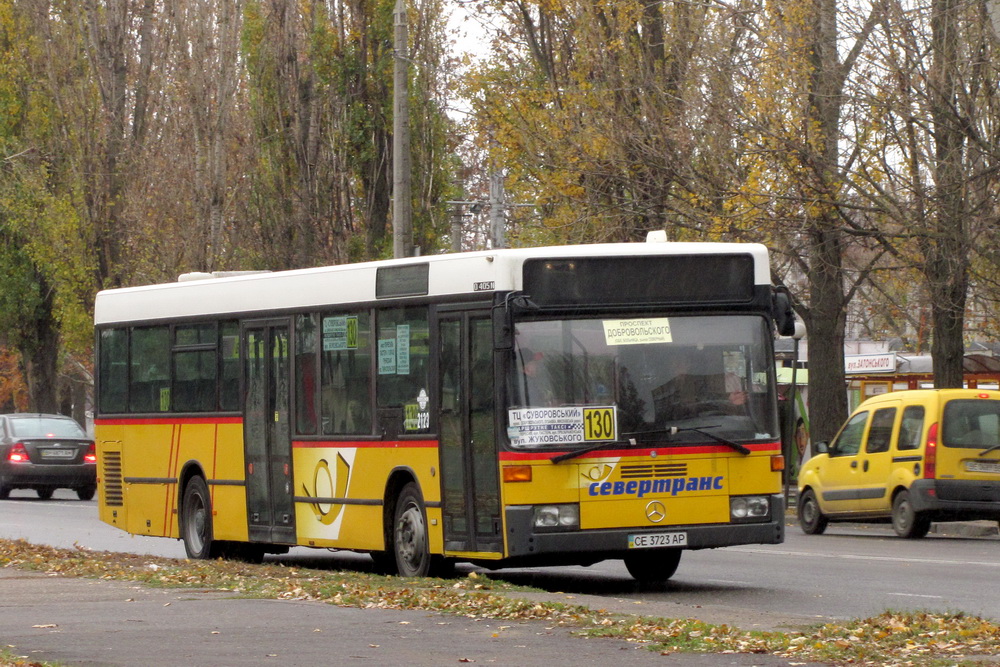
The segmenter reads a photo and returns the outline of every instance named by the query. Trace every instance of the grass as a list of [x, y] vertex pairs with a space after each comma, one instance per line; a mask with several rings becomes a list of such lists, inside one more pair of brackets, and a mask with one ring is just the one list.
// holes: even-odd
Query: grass
[[[129, 581], [150, 586], [210, 589], [253, 598], [313, 600], [344, 606], [396, 609], [412, 609], [512, 621], [542, 621], [563, 626], [588, 637], [612, 637], [642, 644], [659, 653], [693, 652], [773, 654], [797, 661], [834, 664], [924, 666], [1000, 664], [1000, 627], [992, 621], [960, 613], [944, 614], [887, 611], [871, 618], [829, 624], [792, 632], [750, 632], [726, 625], [713, 625], [690, 619], [667, 619], [610, 613], [581, 606], [527, 601], [517, 596], [526, 589], [474, 573], [458, 579], [412, 579], [349, 571], [328, 571], [273, 564], [253, 565], [228, 561], [195, 561], [34, 545], [23, 541], [0, 540], [0, 567], [17, 567], [57, 575]], [[0, 665], [22, 667], [43, 666], [9, 652], [0, 654]]]

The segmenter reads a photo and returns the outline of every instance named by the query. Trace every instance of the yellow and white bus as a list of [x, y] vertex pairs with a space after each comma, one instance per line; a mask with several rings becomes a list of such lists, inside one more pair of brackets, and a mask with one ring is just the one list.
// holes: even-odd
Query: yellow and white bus
[[187, 274], [174, 283], [102, 291], [96, 299], [98, 497], [101, 520], [131, 533], [182, 539], [191, 558], [231, 557], [253, 561], [300, 546], [369, 552], [382, 570], [412, 576], [440, 573], [459, 560], [494, 568], [540, 564], [587, 564], [619, 558], [639, 580], [664, 581], [674, 574], [683, 550], [783, 541], [782, 459], [776, 409], [773, 337], [792, 325], [787, 298], [770, 287], [767, 248], [756, 244], [636, 243], [497, 250], [248, 275]]

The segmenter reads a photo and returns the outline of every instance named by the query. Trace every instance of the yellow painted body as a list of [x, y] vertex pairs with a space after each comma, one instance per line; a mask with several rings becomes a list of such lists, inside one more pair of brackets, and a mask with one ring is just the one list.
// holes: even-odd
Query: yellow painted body
[[781, 489], [781, 472], [771, 470], [772, 454], [778, 454], [777, 449], [745, 456], [734, 453], [669, 453], [656, 456], [589, 457], [555, 464], [544, 458], [529, 462], [518, 460], [504, 466], [532, 466], [531, 482], [505, 482], [502, 487], [504, 505], [529, 505], [580, 502], [580, 528], [584, 530], [651, 526], [647, 516], [647, 505], [655, 499], [664, 503], [665, 516], [658, 526], [713, 524], [728, 523], [730, 519], [730, 495], [777, 494]]

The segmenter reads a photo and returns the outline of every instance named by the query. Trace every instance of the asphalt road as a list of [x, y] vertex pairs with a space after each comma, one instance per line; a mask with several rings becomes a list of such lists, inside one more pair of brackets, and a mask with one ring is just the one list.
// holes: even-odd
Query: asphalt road
[[[493, 572], [491, 576], [543, 589], [540, 598], [616, 611], [674, 618], [692, 618], [749, 629], [771, 630], [802, 627], [816, 622], [872, 616], [888, 609], [903, 610], [960, 611], [1000, 620], [1000, 601], [994, 585], [1000, 573], [1000, 543], [995, 524], [941, 524], [924, 540], [900, 540], [885, 526], [854, 524], [832, 525], [824, 536], [805, 536], [792, 521], [784, 544], [746, 546], [686, 553], [674, 578], [663, 590], [641, 590], [618, 561], [610, 561], [589, 567], [516, 569]], [[65, 547], [76, 544], [94, 550], [122, 551], [171, 557], [184, 557], [183, 544], [173, 539], [132, 537], [97, 520], [95, 502], [78, 501], [72, 493], [59, 491], [53, 501], [39, 501], [32, 492], [15, 491], [8, 501], [0, 502], [0, 536]], [[298, 548], [276, 560], [309, 567], [369, 569], [372, 561], [365, 555]], [[460, 566], [460, 572], [470, 571], [472, 566]], [[0, 625], [0, 640], [8, 638]]]

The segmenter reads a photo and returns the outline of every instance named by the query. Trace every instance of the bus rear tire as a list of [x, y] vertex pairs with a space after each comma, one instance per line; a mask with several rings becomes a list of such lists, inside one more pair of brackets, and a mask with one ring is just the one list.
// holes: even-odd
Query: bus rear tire
[[426, 515], [420, 490], [415, 483], [411, 482], [403, 486], [396, 503], [393, 525], [393, 549], [397, 574], [406, 577], [424, 577], [430, 574], [432, 561], [429, 547]]
[[221, 556], [220, 544], [213, 539], [211, 499], [207, 485], [204, 479], [199, 476], [193, 476], [185, 487], [181, 509], [180, 522], [180, 529], [187, 556], [192, 559], [213, 559]]
[[625, 567], [631, 576], [639, 582], [647, 584], [662, 584], [666, 582], [676, 573], [682, 554], [682, 549], [667, 549], [641, 550], [627, 554], [624, 558]]

